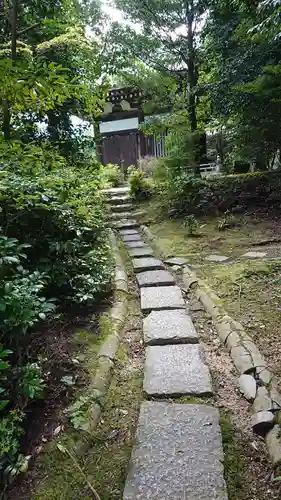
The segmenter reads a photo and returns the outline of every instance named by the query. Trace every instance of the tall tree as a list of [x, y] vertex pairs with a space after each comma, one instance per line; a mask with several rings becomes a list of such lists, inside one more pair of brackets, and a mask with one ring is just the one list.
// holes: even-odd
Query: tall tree
[[232, 156], [234, 151], [237, 159], [253, 162], [259, 168], [270, 168], [273, 164], [274, 158], [281, 145], [279, 130], [281, 125], [280, 76], [281, 47], [278, 35], [280, 31], [280, 22], [275, 1], [262, 1], [234, 0], [230, 3], [226, 0], [213, 1], [210, 9], [205, 31], [205, 45], [211, 77], [208, 86], [211, 96], [213, 117], [231, 129], [233, 141]]
[[198, 74], [200, 63], [200, 52], [199, 33], [206, 13], [207, 1], [201, 0], [116, 0], [117, 7], [123, 11], [126, 18], [131, 24], [121, 25], [116, 23], [112, 26], [111, 35], [111, 45], [117, 47], [112, 56], [116, 62], [116, 54], [128, 63], [132, 59], [137, 59], [141, 61], [147, 66], [167, 76], [181, 80], [185, 96], [185, 102], [188, 112], [190, 128], [192, 132], [197, 131], [197, 116], [196, 111]]
[[[99, 111], [103, 96], [103, 88], [97, 81], [101, 74], [100, 55], [100, 42], [93, 36], [100, 33], [100, 19], [98, 6], [95, 1], [55, 0], [38, 2], [34, 0], [12, 1], [4, 4], [1, 17], [5, 20], [0, 29], [0, 63], [3, 69], [2, 78], [5, 82], [0, 91], [0, 98], [2, 106], [2, 126], [5, 138], [10, 140], [12, 129], [14, 135], [16, 125], [18, 139], [22, 127], [25, 136], [34, 133], [39, 121], [48, 121], [49, 138], [58, 139], [59, 144], [65, 143], [73, 133], [70, 117], [73, 113], [84, 116], [91, 116]], [[25, 99], [26, 107], [19, 110], [22, 92], [27, 93], [26, 82], [29, 78], [29, 100]], [[55, 91], [59, 90], [59, 81], [55, 81], [56, 69], [65, 83], [65, 89], [60, 82], [60, 98], [54, 90], [53, 84], [58, 84]], [[92, 40], [87, 36], [85, 21], [87, 15], [92, 27]], [[40, 105], [40, 97], [44, 95], [48, 105]], [[14, 83], [16, 87], [13, 93], [9, 92], [9, 87], [13, 88]], [[55, 96], [50, 106], [51, 95]], [[42, 84], [41, 77], [47, 81]]]

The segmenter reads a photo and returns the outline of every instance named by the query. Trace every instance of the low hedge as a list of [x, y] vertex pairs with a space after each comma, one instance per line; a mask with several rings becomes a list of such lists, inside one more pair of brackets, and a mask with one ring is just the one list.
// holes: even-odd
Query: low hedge
[[199, 212], [203, 213], [218, 212], [223, 212], [229, 209], [251, 210], [264, 207], [277, 209], [281, 207], [281, 172], [260, 172], [234, 175], [222, 176], [209, 179], [201, 179], [188, 175], [176, 180], [177, 188], [170, 191], [170, 200], [172, 208], [178, 213]]
[[206, 196], [210, 205], [220, 211], [240, 207], [245, 209], [249, 209], [261, 207], [281, 207], [281, 172], [260, 172], [234, 175], [218, 177], [207, 181], [205, 196]]

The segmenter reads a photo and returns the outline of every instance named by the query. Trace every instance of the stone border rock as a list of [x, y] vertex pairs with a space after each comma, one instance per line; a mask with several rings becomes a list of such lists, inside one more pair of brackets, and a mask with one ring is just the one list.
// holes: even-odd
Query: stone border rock
[[197, 278], [196, 273], [187, 266], [184, 266], [182, 274], [183, 282], [187, 289], [192, 289], [198, 299], [212, 318], [215, 327], [221, 341], [228, 351], [237, 370], [240, 374], [238, 385], [241, 393], [248, 401], [252, 403], [252, 425], [253, 431], [264, 437], [268, 451], [269, 456], [273, 464], [275, 470], [281, 466], [281, 443], [280, 426], [278, 420], [278, 416], [281, 410], [281, 395], [276, 388], [277, 383], [274, 375], [268, 370], [266, 362], [264, 358], [255, 344], [245, 331], [241, 323], [237, 322], [229, 315], [223, 307], [220, 299], [203, 280]]
[[95, 376], [90, 382], [90, 389], [93, 394], [93, 403], [91, 409], [91, 418], [87, 429], [76, 445], [76, 454], [82, 456], [91, 446], [91, 434], [98, 423], [101, 414], [102, 408], [100, 401], [106, 394], [109, 388], [116, 356], [120, 343], [120, 339], [119, 334], [123, 326], [126, 316], [127, 310], [128, 280], [124, 265], [120, 254], [116, 238], [114, 233], [110, 228], [109, 233], [110, 241], [115, 260], [115, 273], [114, 280], [115, 286], [113, 304], [108, 314], [108, 322], [110, 332], [106, 339], [100, 347], [97, 357], [97, 364]]
[[[267, 367], [266, 361], [253, 341], [247, 334], [242, 325], [231, 317], [223, 307], [220, 299], [204, 281], [198, 278], [195, 271], [185, 265], [182, 269], [183, 283], [187, 290], [193, 290], [197, 298], [211, 317], [220, 339], [223, 344], [227, 349], [239, 374], [238, 386], [241, 393], [252, 405], [252, 430], [264, 437], [270, 459], [276, 472], [280, 475], [281, 467], [281, 395], [278, 391], [276, 379]], [[156, 248], [157, 244], [155, 236], [151, 233], [150, 229], [143, 225], [140, 229]], [[158, 254], [162, 253], [158, 246]]]
[[148, 239], [153, 241], [154, 239], [155, 241], [155, 237], [148, 227], [145, 225], [141, 225], [140, 228], [145, 235]]

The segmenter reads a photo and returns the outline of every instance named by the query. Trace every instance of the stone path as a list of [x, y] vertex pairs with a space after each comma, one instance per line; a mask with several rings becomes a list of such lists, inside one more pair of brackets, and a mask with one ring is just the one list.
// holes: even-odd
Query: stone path
[[145, 402], [141, 408], [135, 446], [133, 451], [130, 468], [124, 492], [123, 500], [228, 500], [223, 475], [223, 457], [219, 424], [219, 414], [217, 409], [205, 405], [175, 404], [164, 402]]
[[[223, 457], [218, 410], [209, 405], [192, 403], [179, 404], [171, 399], [186, 396], [201, 398], [212, 395], [212, 385], [209, 370], [204, 360], [204, 353], [198, 341], [198, 336], [188, 312], [188, 307], [179, 288], [175, 283], [175, 279], [160, 260], [153, 256], [153, 250], [143, 241], [138, 229], [138, 223], [132, 219], [124, 219], [124, 214], [130, 205], [130, 198], [125, 188], [117, 189], [106, 192], [113, 212], [117, 215], [115, 224], [131, 258], [140, 292], [141, 309], [144, 315], [143, 322], [144, 342], [146, 346], [146, 356], [143, 388], [147, 398], [161, 397], [162, 402], [152, 401], [144, 402], [141, 407], [137, 433], [124, 492], [122, 500], [227, 500], [226, 487], [223, 474]], [[184, 262], [169, 262], [169, 264], [183, 265]], [[120, 205], [124, 205], [124, 212], [120, 209]]]

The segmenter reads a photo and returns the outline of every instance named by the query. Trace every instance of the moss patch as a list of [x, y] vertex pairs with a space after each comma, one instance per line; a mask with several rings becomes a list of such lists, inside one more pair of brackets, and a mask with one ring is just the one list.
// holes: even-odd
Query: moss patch
[[[127, 349], [127, 357], [124, 347], [118, 354], [118, 360], [115, 374], [105, 401], [101, 422], [92, 437], [93, 446], [80, 463], [89, 480], [97, 490], [103, 500], [118, 500], [122, 499], [122, 493], [133, 442], [133, 438], [137, 421], [140, 403], [142, 399], [142, 377], [139, 373], [129, 377], [130, 371], [126, 372], [126, 368], [130, 363]], [[48, 446], [46, 451], [42, 457], [40, 466], [43, 467], [46, 478], [32, 496], [32, 500], [64, 500], [74, 498], [87, 500], [93, 498], [85, 485], [85, 481], [70, 459], [58, 450], [55, 441]], [[60, 441], [67, 449], [72, 450], [75, 442], [75, 434], [69, 428]]]
[[228, 491], [228, 496], [229, 500], [243, 500], [247, 494], [247, 482], [243, 472], [244, 468], [243, 455], [243, 444], [239, 440], [234, 426], [226, 414], [221, 417], [220, 423], [221, 427], [224, 455], [224, 467], [225, 475]]
[[245, 249], [252, 244], [259, 241], [276, 237], [276, 235], [272, 229], [270, 224], [267, 220], [262, 221], [252, 216], [235, 217], [236, 223], [233, 227], [222, 231], [218, 229], [222, 219], [221, 217], [198, 217], [199, 229], [199, 237], [190, 237], [188, 234], [188, 228], [184, 227], [184, 219], [169, 220], [163, 216], [159, 218], [159, 208], [156, 200], [146, 202], [144, 209], [148, 210], [150, 223], [149, 226], [152, 232], [157, 238], [159, 246], [166, 256], [173, 255], [187, 257], [189, 261], [199, 263], [203, 261], [205, 256], [211, 253], [217, 253], [235, 256], [246, 251]]

